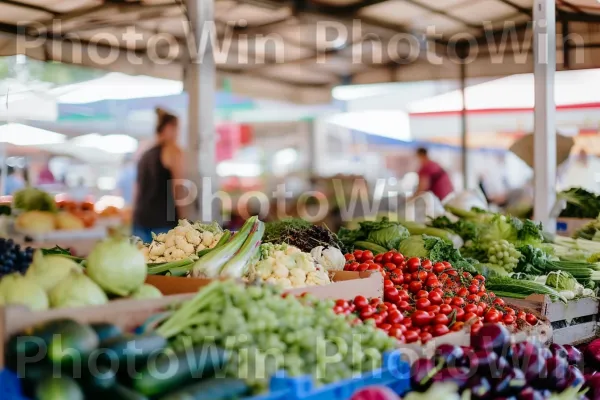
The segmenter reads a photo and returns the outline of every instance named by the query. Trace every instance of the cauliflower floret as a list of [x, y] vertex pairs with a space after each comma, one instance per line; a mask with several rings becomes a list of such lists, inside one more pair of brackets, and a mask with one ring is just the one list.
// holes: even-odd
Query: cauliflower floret
[[150, 255], [154, 257], [157, 257], [163, 255], [166, 249], [165, 245], [166, 244], [162, 243], [153, 242], [150, 246], [149, 251]]
[[192, 244], [192, 245], [196, 246], [200, 244], [202, 240], [200, 232], [194, 229], [192, 229], [186, 233], [185, 237], [188, 243]]
[[293, 287], [292, 284], [290, 280], [286, 278], [282, 278], [277, 280], [277, 285], [283, 288], [284, 289], [289, 289]]
[[290, 257], [293, 257], [295, 261], [297, 267], [300, 268], [306, 272], [310, 272], [315, 270], [315, 263], [313, 258], [307, 253], [303, 253], [302, 252], [294, 254]]
[[193, 229], [188, 226], [178, 226], [173, 230], [176, 236], [185, 236], [187, 232], [191, 229]]
[[[268, 280], [268, 279], [273, 273], [273, 266], [269, 260], [264, 260], [257, 263], [257, 264], [255, 268], [255, 272], [258, 277], [262, 280]], [[275, 279], [275, 277], [272, 278]]]
[[306, 278], [306, 274], [303, 270], [299, 268], [295, 268], [290, 271], [289, 279], [294, 287], [301, 287], [307, 285], [305, 284]]
[[164, 242], [166, 240], [167, 234], [165, 233], [161, 233], [155, 237], [155, 241], [162, 242]]
[[298, 248], [294, 246], [288, 246], [285, 252], [288, 255], [293, 255], [291, 254], [301, 253], [301, 250]]
[[265, 282], [269, 284], [273, 284], [273, 285], [277, 284], [278, 281], [277, 280], [275, 277], [269, 277]]
[[318, 246], [311, 250], [310, 254], [314, 259], [317, 263], [321, 264], [326, 270], [331, 271], [343, 271], [346, 261], [344, 256], [340, 250], [334, 247], [330, 247], [326, 248], [322, 246]]
[[166, 260], [167, 261], [174, 261], [173, 254], [177, 249], [175, 246], [171, 246], [166, 249], [164, 253], [164, 257]]
[[166, 239], [165, 240], [165, 247], [168, 248], [175, 246], [175, 238], [176, 236], [173, 231], [170, 231], [167, 235]]
[[306, 284], [309, 285], [320, 285], [318, 286], [330, 284], [331, 282], [328, 275], [323, 271], [312, 271], [314, 272], [309, 272], [307, 275]]
[[143, 254], [146, 261], [147, 262], [151, 259], [150, 252], [149, 253], [149, 248], [144, 246], [141, 250], [142, 254]]
[[166, 262], [166, 258], [162, 257], [159, 257], [155, 259], [154, 262], [157, 263], [162, 263]]
[[186, 258], [187, 255], [186, 254], [182, 249], [176, 248], [172, 253], [172, 258], [174, 261]]
[[213, 233], [208, 231], [204, 231], [202, 234], [202, 241], [205, 246], [208, 247], [212, 244], [214, 238], [214, 234]]
[[277, 264], [274, 269], [273, 272], [276, 278], [286, 278], [290, 275], [290, 271], [285, 265], [281, 264]]
[[194, 246], [190, 243], [187, 242], [185, 236], [176, 236], [175, 243], [177, 248], [181, 250], [185, 255], [189, 255], [194, 253]]
[[200, 244], [198, 244], [196, 248], [196, 252], [202, 251], [202, 250], [206, 249], [206, 245], [205, 247], [201, 242]]

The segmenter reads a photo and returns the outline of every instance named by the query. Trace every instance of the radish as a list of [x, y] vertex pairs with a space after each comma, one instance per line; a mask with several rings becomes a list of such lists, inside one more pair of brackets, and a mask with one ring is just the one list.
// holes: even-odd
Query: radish
[[600, 338], [593, 341], [585, 348], [584, 353], [585, 360], [589, 363], [589, 367], [596, 369], [600, 367]]
[[351, 400], [397, 400], [400, 398], [392, 390], [386, 387], [382, 386], [374, 386], [361, 389], [354, 394], [351, 398]]

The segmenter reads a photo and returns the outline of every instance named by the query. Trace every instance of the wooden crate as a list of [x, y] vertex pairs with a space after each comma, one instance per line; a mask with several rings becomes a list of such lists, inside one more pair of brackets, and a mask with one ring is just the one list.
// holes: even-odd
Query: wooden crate
[[[378, 272], [365, 271], [361, 272], [339, 271], [333, 273], [331, 278], [332, 284], [321, 286], [310, 286], [288, 290], [287, 292], [294, 295], [299, 295], [303, 293], [309, 293], [320, 299], [344, 299], [349, 300], [359, 295], [365, 296], [367, 298], [383, 298], [383, 276]], [[202, 287], [208, 285], [212, 280], [207, 279], [151, 275], [147, 277], [146, 283], [150, 284], [156, 287], [165, 295], [188, 293], [195, 293]]]
[[[570, 301], [566, 304], [559, 302], [552, 302], [548, 295], [529, 295], [526, 299], [504, 299], [507, 303], [515, 305], [516, 307], [535, 310], [540, 312], [553, 326], [553, 342], [560, 344], [576, 344], [584, 342], [594, 338], [597, 333], [599, 304], [598, 300], [591, 298], [586, 298]], [[572, 321], [576, 319], [582, 319], [582, 322]]]

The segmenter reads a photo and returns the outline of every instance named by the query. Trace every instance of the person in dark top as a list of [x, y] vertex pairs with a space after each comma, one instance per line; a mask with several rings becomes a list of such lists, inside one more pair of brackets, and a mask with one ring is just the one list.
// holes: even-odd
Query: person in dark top
[[420, 164], [420, 168], [418, 172], [419, 180], [419, 184], [417, 190], [417, 194], [429, 191], [442, 200], [455, 190], [448, 174], [440, 165], [429, 158], [427, 149], [423, 148], [418, 148], [416, 154]]
[[182, 187], [177, 184], [177, 180], [182, 179], [184, 167], [182, 150], [177, 146], [177, 140], [179, 128], [179, 122], [177, 117], [157, 107], [157, 142], [141, 156], [137, 166], [137, 177], [134, 198], [133, 227], [133, 235], [137, 236], [147, 243], [152, 241], [151, 233], [163, 233], [175, 227], [179, 218], [183, 218], [183, 213], [181, 207], [175, 203], [175, 199], [180, 197], [178, 192]]

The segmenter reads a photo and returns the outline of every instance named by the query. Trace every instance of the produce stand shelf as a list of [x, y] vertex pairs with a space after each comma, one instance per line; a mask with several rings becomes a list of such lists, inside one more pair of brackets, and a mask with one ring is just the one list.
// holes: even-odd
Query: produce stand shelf
[[[378, 272], [370, 272], [366, 271], [360, 272], [339, 271], [332, 274], [332, 284], [321, 286], [310, 286], [289, 290], [286, 292], [295, 295], [300, 295], [304, 293], [309, 293], [320, 299], [342, 299], [349, 300], [359, 295], [365, 296], [367, 298], [383, 298], [383, 276]], [[210, 279], [192, 278], [165, 276], [153, 275], [155, 276], [148, 276], [146, 282], [158, 288], [164, 295], [168, 295], [188, 293], [195, 293], [201, 288], [212, 282]]]
[[596, 337], [598, 324], [597, 316], [599, 309], [599, 301], [592, 298], [585, 298], [577, 300], [572, 300], [565, 304], [558, 302], [552, 302], [549, 296], [536, 294], [528, 296], [526, 299], [511, 299], [505, 298], [506, 302], [521, 308], [531, 309], [537, 311], [552, 324], [553, 330], [553, 342], [560, 344], [577, 344], [587, 341]]

